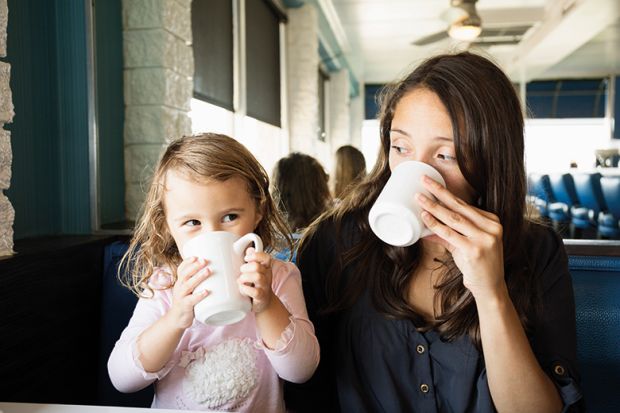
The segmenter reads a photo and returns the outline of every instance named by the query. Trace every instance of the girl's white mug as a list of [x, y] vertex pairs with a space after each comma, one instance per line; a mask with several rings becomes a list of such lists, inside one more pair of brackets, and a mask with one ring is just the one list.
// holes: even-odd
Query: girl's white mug
[[185, 258], [194, 256], [208, 261], [208, 266], [212, 272], [195, 290], [195, 294], [206, 289], [210, 291], [209, 295], [195, 305], [194, 310], [196, 319], [203, 323], [211, 325], [229, 325], [240, 321], [251, 311], [251, 303], [250, 298], [241, 294], [238, 287], [237, 279], [240, 274], [240, 268], [244, 262], [243, 257], [248, 246], [253, 242], [257, 252], [262, 252], [263, 248], [262, 241], [258, 235], [250, 233], [240, 237], [232, 233], [221, 231], [216, 231], [201, 234], [187, 241], [183, 247], [182, 256]]
[[421, 177], [427, 175], [445, 187], [445, 183], [440, 173], [434, 168], [426, 163], [415, 161], [405, 161], [395, 167], [389, 179], [369, 212], [369, 223], [372, 230], [383, 242], [400, 247], [412, 245], [421, 238], [433, 234], [425, 225], [420, 217], [421, 209], [414, 198], [414, 194], [422, 193], [431, 199], [435, 198], [422, 186]]

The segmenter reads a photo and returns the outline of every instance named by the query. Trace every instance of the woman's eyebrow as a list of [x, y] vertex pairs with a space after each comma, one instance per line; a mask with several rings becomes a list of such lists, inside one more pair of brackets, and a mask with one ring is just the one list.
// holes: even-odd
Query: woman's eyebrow
[[391, 130], [390, 128], [390, 133], [394, 132], [397, 133], [404, 135], [408, 137], [410, 137], [410, 135], [406, 132], [400, 129], [392, 128]]

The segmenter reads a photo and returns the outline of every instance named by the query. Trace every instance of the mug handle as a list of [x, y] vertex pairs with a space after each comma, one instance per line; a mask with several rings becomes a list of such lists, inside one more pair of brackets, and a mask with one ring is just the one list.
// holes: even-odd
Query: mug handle
[[243, 236], [239, 239], [233, 244], [233, 249], [237, 255], [243, 255], [246, 249], [251, 242], [253, 242], [255, 246], [257, 252], [263, 252], [263, 244], [261, 238], [257, 234], [253, 233], [248, 233]]

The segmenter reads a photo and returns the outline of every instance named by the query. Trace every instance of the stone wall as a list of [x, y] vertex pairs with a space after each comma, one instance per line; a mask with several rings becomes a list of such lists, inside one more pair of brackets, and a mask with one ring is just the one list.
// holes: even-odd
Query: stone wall
[[339, 71], [330, 73], [329, 90], [329, 129], [328, 134], [331, 144], [333, 153], [341, 146], [351, 144], [350, 121], [349, 72], [345, 69], [340, 69]]
[[318, 17], [316, 9], [310, 5], [306, 4], [299, 8], [288, 9], [288, 23], [286, 28], [287, 46], [287, 81], [290, 147], [290, 151], [298, 151], [317, 156], [321, 150], [317, 132], [319, 122], [318, 111], [318, 74], [319, 62]]
[[[10, 64], [0, 61], [0, 256], [12, 255], [13, 251], [13, 225], [15, 216], [15, 212], [9, 200], [3, 192], [10, 187], [12, 155], [10, 139], [10, 132], [4, 130], [4, 124], [11, 122], [14, 114], [10, 84]], [[5, 59], [7, 52], [7, 35], [8, 13], [7, 0], [0, 0], [0, 57]]]
[[123, 0], [123, 43], [124, 69], [125, 124], [124, 137], [125, 147], [126, 219], [135, 220], [143, 201], [150, 176], [163, 148], [172, 139], [191, 133], [190, 106], [193, 90], [192, 78], [194, 70], [191, 27], [191, 0]]

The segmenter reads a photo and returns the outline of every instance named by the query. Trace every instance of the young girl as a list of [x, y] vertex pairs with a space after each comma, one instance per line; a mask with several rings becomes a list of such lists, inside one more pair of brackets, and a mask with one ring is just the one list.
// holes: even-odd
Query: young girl
[[[466, 52], [432, 57], [387, 90], [383, 97], [380, 121], [381, 149], [373, 171], [345, 197], [341, 204], [311, 225], [297, 253], [308, 307], [322, 350], [321, 364], [300, 400], [299, 411], [327, 410], [349, 412], [574, 412], [583, 409], [576, 355], [575, 311], [570, 273], [562, 240], [552, 231], [525, 218], [524, 124], [520, 104], [512, 83], [498, 67], [483, 57]], [[438, 200], [411, 195], [423, 211], [422, 218], [433, 234], [408, 247], [395, 247], [382, 243], [369, 228], [368, 213], [395, 167], [410, 159], [435, 166], [446, 182], [445, 188], [426, 176], [420, 183]]]
[[130, 268], [128, 284], [139, 297], [134, 313], [112, 352], [108, 364], [111, 381], [120, 392], [135, 392], [155, 382], [155, 395], [152, 406], [157, 408], [254, 412], [283, 412], [282, 379], [298, 383], [309, 380], [318, 364], [319, 347], [306, 311], [299, 272], [294, 265], [273, 259], [266, 253], [248, 248], [238, 281], [240, 292], [252, 298], [252, 312], [243, 320], [235, 324], [219, 327], [205, 325], [194, 319], [193, 305], [208, 297], [208, 292], [194, 294], [194, 289], [210, 275], [209, 262], [193, 257], [182, 259], [179, 253], [186, 241], [199, 234], [212, 231], [227, 231], [240, 236], [250, 232], [258, 233], [268, 251], [278, 237], [287, 237], [288, 232], [269, 195], [269, 180], [264, 170], [245, 147], [231, 138], [214, 133], [178, 139], [169, 145], [156, 169], [139, 223], [123, 262]]

